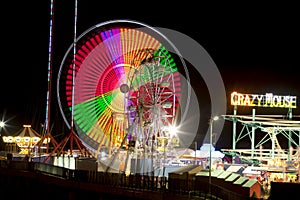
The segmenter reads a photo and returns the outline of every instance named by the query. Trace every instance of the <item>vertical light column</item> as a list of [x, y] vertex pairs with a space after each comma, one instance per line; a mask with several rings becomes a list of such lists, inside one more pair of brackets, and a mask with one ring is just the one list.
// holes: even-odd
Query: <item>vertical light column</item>
[[49, 34], [49, 38], [48, 57], [48, 76], [47, 80], [48, 84], [48, 88], [46, 102], [46, 109], [45, 126], [45, 130], [47, 133], [51, 131], [49, 130], [50, 124], [50, 109], [51, 101], [50, 103], [51, 98], [51, 94], [52, 74], [52, 35], [53, 31], [54, 7], [54, 0], [51, 0], [50, 3], [50, 15]]
[[[233, 116], [234, 114], [233, 121], [233, 128], [232, 143], [232, 149], [235, 150], [236, 148], [236, 127], [237, 121], [236, 117], [237, 113], [237, 105], [234, 105], [234, 111]], [[232, 158], [232, 164], [236, 163], [235, 162], [235, 155], [233, 155]]]
[[77, 0], [75, 0], [75, 7], [74, 24], [74, 33], [73, 50], [73, 54], [72, 77], [72, 102], [71, 119], [71, 129], [73, 132], [74, 124], [74, 99], [75, 93], [74, 95], [75, 85], [75, 81], [76, 63], [76, 47], [77, 33]]
[[[288, 143], [288, 149], [290, 150], [292, 147], [291, 141], [292, 139], [292, 132], [293, 131], [289, 130], [289, 135], [288, 140], [289, 138]], [[290, 107], [288, 112], [289, 114], [289, 120], [292, 120], [292, 110]], [[291, 153], [293, 152], [289, 151], [288, 152], [288, 161], [292, 160], [291, 159], [291, 155], [292, 157]]]
[[[251, 145], [251, 158], [255, 157], [254, 156], [255, 144], [255, 128], [256, 127], [252, 126], [252, 130]], [[255, 119], [255, 109], [252, 109], [252, 120], [254, 123]]]

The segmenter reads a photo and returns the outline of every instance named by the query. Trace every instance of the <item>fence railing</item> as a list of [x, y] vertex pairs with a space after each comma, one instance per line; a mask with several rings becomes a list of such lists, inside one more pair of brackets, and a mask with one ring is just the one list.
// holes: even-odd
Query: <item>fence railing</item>
[[17, 170], [30, 171], [36, 173], [42, 173], [48, 175], [59, 177], [59, 178], [79, 182], [83, 182], [96, 184], [138, 190], [162, 192], [177, 194], [187, 195], [191, 197], [201, 197], [213, 199], [218, 199], [229, 200], [233, 199], [238, 200], [247, 199], [249, 198], [218, 185], [211, 185], [211, 196], [207, 188], [208, 183], [202, 183], [203, 186], [199, 187], [199, 183], [195, 182], [195, 179], [168, 179], [168, 177], [151, 176], [140, 174], [133, 174], [127, 175], [123, 173], [118, 173], [104, 172], [92, 170], [84, 170], [70, 169], [58, 166], [56, 166], [44, 163], [23, 161], [4, 160], [0, 160], [0, 168], [14, 169]]

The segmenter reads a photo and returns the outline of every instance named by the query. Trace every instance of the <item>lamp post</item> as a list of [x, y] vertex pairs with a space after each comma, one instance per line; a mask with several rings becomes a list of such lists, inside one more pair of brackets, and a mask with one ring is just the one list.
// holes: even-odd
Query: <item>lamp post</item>
[[2, 129], [5, 125], [5, 122], [4, 121], [0, 121], [0, 126]]
[[5, 124], [6, 125], [4, 121], [0, 121], [0, 137], [1, 135], [1, 130], [5, 128]]
[[213, 127], [213, 121], [215, 121], [219, 119], [219, 117], [217, 116], [212, 117], [209, 121], [210, 131], [209, 145], [210, 143], [209, 152], [209, 193], [211, 197], [211, 177], [212, 161], [212, 143]]

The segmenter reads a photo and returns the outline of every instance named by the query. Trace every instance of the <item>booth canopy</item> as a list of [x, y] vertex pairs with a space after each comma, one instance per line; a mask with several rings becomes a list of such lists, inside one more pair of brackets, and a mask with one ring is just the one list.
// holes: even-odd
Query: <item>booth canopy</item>
[[23, 128], [13, 135], [15, 137], [37, 137], [41, 138], [41, 135], [30, 126], [32, 125], [23, 125]]

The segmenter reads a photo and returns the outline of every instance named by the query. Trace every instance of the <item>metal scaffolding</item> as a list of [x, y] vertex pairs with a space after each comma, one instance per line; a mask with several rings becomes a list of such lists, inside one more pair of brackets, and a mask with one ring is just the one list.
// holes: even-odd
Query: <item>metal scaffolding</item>
[[[237, 154], [242, 155], [251, 159], [263, 160], [264, 159], [272, 159], [276, 158], [288, 160], [298, 159], [299, 154], [300, 140], [300, 120], [294, 120], [300, 117], [298, 116], [293, 116], [290, 108], [287, 115], [256, 115], [255, 110], [256, 109], [252, 109], [252, 115], [237, 115], [237, 109], [235, 105], [233, 115], [224, 115], [225, 120], [232, 121], [233, 123], [233, 132], [232, 149], [223, 149], [224, 152], [227, 152], [233, 155]], [[251, 146], [250, 149], [238, 149], [237, 144], [243, 140], [244, 142], [246, 138], [249, 138]], [[285, 140], [281, 140], [281, 144], [278, 139], [279, 134], [280, 136], [286, 139], [288, 148], [283, 149], [281, 146]], [[264, 144], [268, 144], [272, 148], [268, 149], [262, 148]], [[239, 133], [237, 131], [237, 126], [239, 122], [241, 126], [241, 129]], [[258, 132], [261, 132], [262, 137], [257, 137]]]

